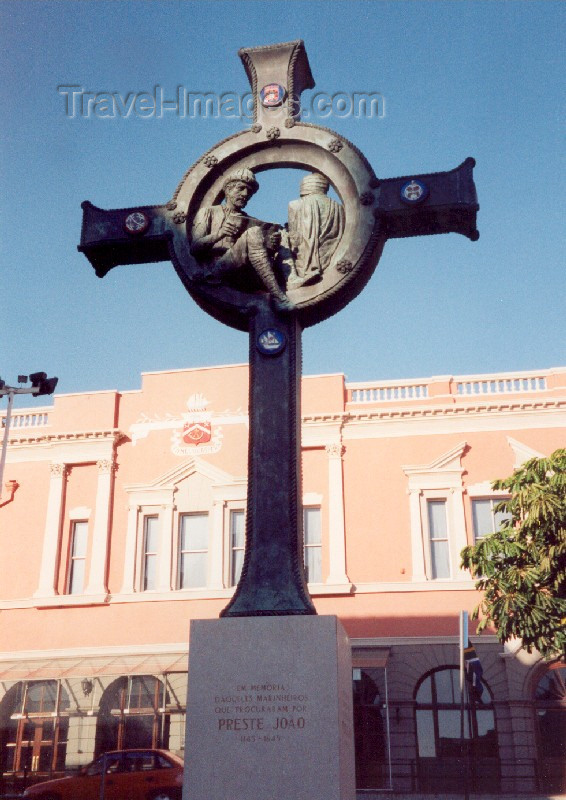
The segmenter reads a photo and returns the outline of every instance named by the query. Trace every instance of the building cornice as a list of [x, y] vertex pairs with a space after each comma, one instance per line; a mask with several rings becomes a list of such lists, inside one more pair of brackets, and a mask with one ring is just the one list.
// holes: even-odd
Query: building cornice
[[306, 414], [302, 416], [302, 422], [306, 425], [326, 424], [331, 423], [354, 424], [362, 422], [387, 420], [402, 421], [413, 419], [426, 419], [442, 417], [460, 417], [493, 414], [503, 414], [528, 412], [547, 413], [554, 413], [566, 410], [566, 399], [560, 398], [553, 398], [546, 400], [524, 400], [462, 404], [449, 404], [409, 406], [396, 403], [386, 407], [365, 407], [359, 410], [351, 410], [329, 413]]
[[92, 430], [76, 432], [46, 433], [37, 435], [12, 437], [9, 438], [9, 444], [14, 447], [27, 445], [31, 444], [36, 445], [43, 444], [47, 446], [64, 442], [78, 441], [82, 442], [102, 439], [117, 442], [126, 437], [126, 434], [118, 429], [105, 429], [101, 430]]
[[376, 582], [358, 583], [354, 583], [353, 595], [372, 594], [411, 593], [433, 592], [464, 591], [477, 593], [474, 580], [470, 577], [469, 579], [453, 579], [421, 581]]
[[[103, 605], [107, 606], [132, 603], [179, 602], [194, 600], [223, 600], [230, 599], [234, 592], [234, 586], [218, 589], [207, 588], [199, 589], [123, 593], [119, 592], [95, 595], [84, 594], [80, 595], [58, 595], [28, 598], [16, 598], [8, 600], [0, 600], [0, 610], [6, 611], [24, 608], [55, 608]], [[364, 594], [382, 594], [467, 591], [477, 593], [472, 577], [468, 579], [460, 579], [425, 581], [372, 582], [352, 584], [352, 582], [309, 584], [309, 593], [314, 597], [349, 595], [353, 597]]]
[[559, 398], [544, 400], [522, 400], [499, 402], [490, 402], [467, 404], [433, 405], [409, 407], [402, 407], [398, 404], [391, 408], [364, 409], [358, 412], [351, 411], [347, 412], [347, 422], [365, 421], [375, 419], [405, 419], [413, 417], [425, 418], [451, 416], [464, 416], [490, 414], [499, 414], [523, 412], [552, 412], [566, 409], [566, 399]]
[[9, 447], [7, 457], [9, 463], [32, 461], [47, 461], [65, 463], [84, 463], [110, 458], [115, 446], [127, 437], [120, 429], [112, 429], [92, 430], [76, 432], [46, 433], [25, 436], [19, 436], [9, 441]]

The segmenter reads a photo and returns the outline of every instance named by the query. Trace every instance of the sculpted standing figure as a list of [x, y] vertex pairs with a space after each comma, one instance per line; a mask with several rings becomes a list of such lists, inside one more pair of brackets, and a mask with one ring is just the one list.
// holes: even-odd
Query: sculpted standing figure
[[324, 271], [328, 266], [344, 230], [344, 207], [328, 196], [329, 180], [320, 173], [312, 173], [302, 180], [300, 186], [300, 199], [289, 202], [288, 213], [289, 238], [295, 257], [296, 276], [291, 280], [294, 285], [307, 285], [320, 280]]

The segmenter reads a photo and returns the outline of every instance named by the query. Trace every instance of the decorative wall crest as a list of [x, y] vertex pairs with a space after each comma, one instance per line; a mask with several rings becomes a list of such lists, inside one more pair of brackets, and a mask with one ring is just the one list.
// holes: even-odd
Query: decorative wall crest
[[150, 433], [165, 430], [173, 431], [171, 438], [172, 452], [176, 455], [187, 456], [204, 455], [216, 452], [222, 448], [223, 428], [227, 426], [242, 425], [248, 427], [249, 423], [248, 414], [240, 409], [234, 411], [226, 410], [219, 412], [208, 410], [209, 401], [199, 392], [191, 395], [187, 401], [187, 412], [169, 413], [151, 416], [144, 414], [130, 427], [129, 431], [134, 447], [138, 441], [147, 437]]
[[182, 413], [182, 428], [175, 430], [172, 437], [172, 453], [183, 456], [197, 454], [201, 455], [214, 453], [220, 450], [223, 436], [222, 427], [213, 423], [213, 416], [211, 412], [207, 411], [208, 401], [201, 393], [195, 393], [189, 397], [187, 402], [188, 412]]

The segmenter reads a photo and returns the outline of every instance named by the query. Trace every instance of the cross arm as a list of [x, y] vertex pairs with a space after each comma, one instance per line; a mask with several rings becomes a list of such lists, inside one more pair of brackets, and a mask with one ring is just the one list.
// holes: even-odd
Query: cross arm
[[147, 206], [105, 210], [97, 207], [85, 200], [81, 205], [83, 212], [81, 239], [77, 249], [86, 256], [95, 270], [97, 276], [102, 278], [116, 265], [151, 263], [169, 260], [168, 239], [174, 234], [170, 213], [165, 205]]
[[464, 235], [473, 241], [480, 237], [476, 227], [476, 217], [479, 206], [472, 173], [476, 161], [472, 158], [468, 158], [455, 169], [449, 171], [384, 179], [379, 182], [379, 199], [376, 210], [385, 226], [387, 238], [400, 238], [431, 234], [454, 232]]

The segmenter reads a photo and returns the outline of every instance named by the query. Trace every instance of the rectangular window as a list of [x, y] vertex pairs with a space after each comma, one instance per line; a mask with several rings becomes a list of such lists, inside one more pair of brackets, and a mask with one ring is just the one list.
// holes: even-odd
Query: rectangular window
[[194, 588], [201, 588], [207, 586], [208, 542], [208, 514], [185, 514], [180, 517], [179, 553], [179, 589]]
[[241, 573], [244, 559], [245, 537], [245, 512], [242, 510], [232, 510], [230, 513], [230, 534], [231, 550], [230, 585], [234, 586], [238, 583]]
[[427, 500], [427, 505], [430, 551], [430, 577], [433, 579], [443, 579], [450, 578], [450, 566], [446, 500]]
[[308, 583], [318, 583], [322, 582], [322, 546], [321, 523], [321, 509], [317, 507], [303, 508], [304, 548], [305, 577]]
[[73, 523], [72, 530], [70, 556], [68, 594], [82, 594], [84, 587], [87, 542], [88, 534], [88, 522], [84, 521], [78, 521]]
[[146, 516], [144, 519], [144, 536], [143, 559], [143, 591], [150, 591], [156, 589], [157, 556], [158, 542], [158, 533], [159, 517], [155, 516]]
[[472, 512], [474, 539], [476, 542], [485, 537], [499, 530], [504, 523], [511, 519], [511, 514], [500, 511], [496, 512], [495, 509], [503, 498], [472, 499]]

